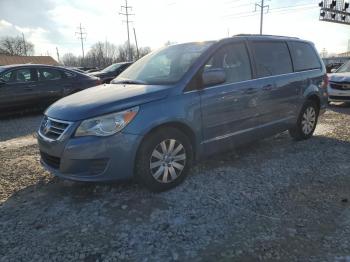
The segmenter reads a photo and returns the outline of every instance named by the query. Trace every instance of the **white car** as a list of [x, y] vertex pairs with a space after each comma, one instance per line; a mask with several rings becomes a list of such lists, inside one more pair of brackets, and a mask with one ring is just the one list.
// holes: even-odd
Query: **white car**
[[350, 61], [346, 63], [338, 69], [335, 73], [329, 74], [329, 78], [328, 93], [329, 99], [328, 97], [329, 102], [346, 102], [350, 103]]

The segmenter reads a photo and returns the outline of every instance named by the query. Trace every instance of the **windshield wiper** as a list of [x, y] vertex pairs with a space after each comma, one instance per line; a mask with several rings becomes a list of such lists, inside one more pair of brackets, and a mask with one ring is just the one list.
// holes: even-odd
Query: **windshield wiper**
[[113, 80], [112, 79], [111, 84], [147, 84], [146, 82], [138, 80], [125, 79], [123, 80]]

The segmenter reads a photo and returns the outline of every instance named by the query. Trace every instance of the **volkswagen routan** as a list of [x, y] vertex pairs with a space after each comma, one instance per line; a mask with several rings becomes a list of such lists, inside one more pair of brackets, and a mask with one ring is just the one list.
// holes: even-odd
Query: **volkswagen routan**
[[38, 140], [41, 156], [41, 164], [55, 175], [67, 179], [83, 181], [109, 181], [133, 178], [154, 192], [172, 188], [184, 180], [192, 164], [198, 160], [248, 142], [270, 136], [288, 130], [293, 139], [302, 140], [312, 137], [319, 115], [324, 112], [327, 102], [327, 77], [325, 68], [312, 42], [290, 37], [259, 35], [238, 35], [230, 38], [214, 41], [187, 43], [168, 46], [155, 51], [145, 56], [133, 64], [109, 84], [102, 85], [82, 91], [59, 100], [47, 109], [38, 132]]

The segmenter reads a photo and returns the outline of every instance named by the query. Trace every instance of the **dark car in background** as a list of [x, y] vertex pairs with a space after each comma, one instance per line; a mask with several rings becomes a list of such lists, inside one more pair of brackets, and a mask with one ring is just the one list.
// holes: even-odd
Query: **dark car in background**
[[101, 79], [102, 83], [110, 83], [110, 81], [116, 77], [132, 64], [132, 62], [124, 62], [120, 63], [116, 63], [111, 65], [100, 71], [91, 73], [90, 75], [98, 77]]
[[22, 65], [18, 65], [0, 66], [0, 109], [1, 113], [9, 113], [13, 109], [37, 107], [49, 105], [56, 100], [68, 95], [100, 84], [101, 82], [99, 78], [91, 76], [61, 67], [44, 65], [24, 64]]

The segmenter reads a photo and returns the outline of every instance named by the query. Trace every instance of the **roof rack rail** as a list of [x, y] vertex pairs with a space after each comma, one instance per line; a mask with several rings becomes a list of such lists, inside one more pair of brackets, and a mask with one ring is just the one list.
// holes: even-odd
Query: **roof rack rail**
[[272, 37], [288, 38], [293, 39], [301, 39], [297, 37], [284, 36], [276, 35], [261, 34], [263, 35], [257, 34], [238, 34], [236, 35], [235, 35], [232, 37], [237, 36], [247, 36], [262, 37], [267, 37], [265, 36]]

